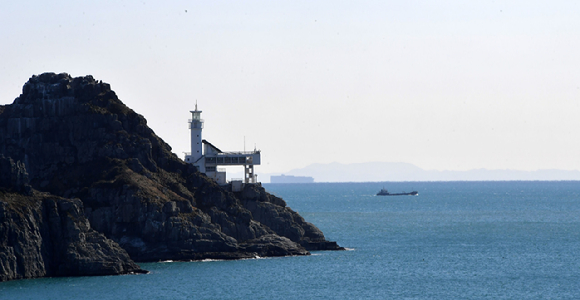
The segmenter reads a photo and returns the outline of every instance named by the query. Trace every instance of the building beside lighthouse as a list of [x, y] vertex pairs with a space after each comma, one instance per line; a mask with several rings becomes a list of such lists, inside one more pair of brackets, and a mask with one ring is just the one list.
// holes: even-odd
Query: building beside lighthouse
[[[201, 117], [201, 111], [197, 109], [197, 103], [194, 111], [190, 111], [192, 114], [192, 119], [189, 120], [189, 127], [191, 135], [191, 152], [185, 154], [185, 162], [195, 165], [198, 170], [214, 180], [219, 184], [227, 184], [225, 168], [218, 168], [228, 166], [243, 166], [244, 170], [244, 178], [240, 180], [240, 184], [257, 183], [257, 176], [254, 172], [254, 165], [260, 165], [260, 150], [246, 151], [223, 151], [202, 138], [202, 132], [204, 125], [204, 121]], [[232, 182], [232, 185], [237, 182]]]

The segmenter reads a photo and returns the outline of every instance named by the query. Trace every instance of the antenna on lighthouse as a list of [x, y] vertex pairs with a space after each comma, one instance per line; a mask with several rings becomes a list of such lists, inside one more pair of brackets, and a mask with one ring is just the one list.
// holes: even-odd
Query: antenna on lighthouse
[[197, 100], [196, 98], [195, 111], [199, 110], [197, 108]]

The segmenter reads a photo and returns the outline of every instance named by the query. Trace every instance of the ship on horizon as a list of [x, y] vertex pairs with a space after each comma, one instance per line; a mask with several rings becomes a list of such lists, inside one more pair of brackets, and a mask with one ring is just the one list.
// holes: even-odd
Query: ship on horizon
[[405, 195], [416, 196], [418, 195], [418, 191], [407, 192], [397, 193], [392, 193], [388, 192], [388, 190], [384, 188], [382, 188], [377, 194], [377, 196], [403, 196]]
[[305, 176], [299, 176], [287, 175], [281, 174], [283, 175], [276, 176], [274, 175], [270, 177], [270, 183], [311, 183], [315, 182], [313, 177]]

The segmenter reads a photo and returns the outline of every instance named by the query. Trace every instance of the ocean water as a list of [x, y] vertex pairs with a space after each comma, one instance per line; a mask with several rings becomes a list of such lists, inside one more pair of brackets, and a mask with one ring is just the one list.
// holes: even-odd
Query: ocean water
[[[329, 240], [333, 240], [350, 250], [313, 252], [312, 256], [223, 261], [147, 263], [141, 265], [152, 273], [147, 275], [34, 279], [0, 283], [0, 299], [343, 299], [580, 299], [580, 182], [387, 182], [371, 183], [263, 184], [267, 190], [285, 199], [290, 207], [321, 229]], [[380, 197], [375, 195], [383, 186], [393, 192], [419, 190], [419, 196]]]

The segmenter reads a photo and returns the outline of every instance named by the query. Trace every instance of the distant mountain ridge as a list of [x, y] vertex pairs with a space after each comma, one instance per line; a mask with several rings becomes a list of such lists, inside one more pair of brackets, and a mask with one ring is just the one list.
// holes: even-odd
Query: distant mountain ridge
[[[545, 181], [574, 180], [580, 180], [580, 171], [576, 170], [562, 170], [548, 169], [532, 171], [475, 169], [466, 171], [448, 171], [426, 170], [420, 168], [410, 163], [390, 162], [374, 162], [343, 164], [334, 162], [326, 164], [312, 164], [303, 168], [296, 169], [283, 173], [287, 175], [302, 176], [309, 176], [314, 177], [315, 182], [368, 182], [391, 181], [508, 181], [513, 180], [532, 181], [536, 180]], [[268, 178], [272, 175], [279, 175], [276, 173], [269, 174], [260, 174], [260, 178]]]

